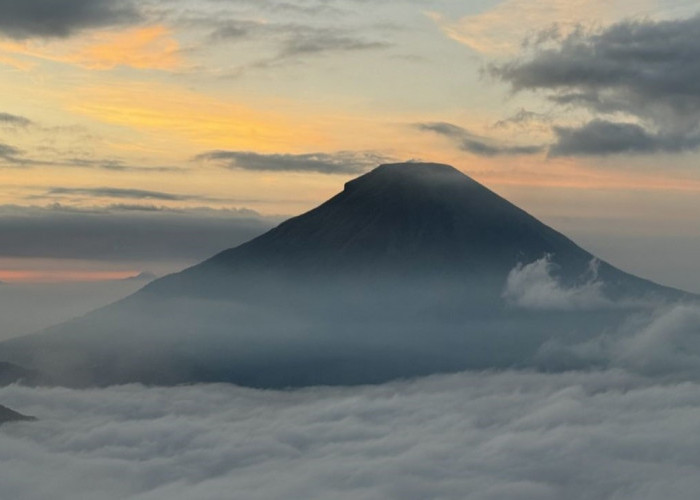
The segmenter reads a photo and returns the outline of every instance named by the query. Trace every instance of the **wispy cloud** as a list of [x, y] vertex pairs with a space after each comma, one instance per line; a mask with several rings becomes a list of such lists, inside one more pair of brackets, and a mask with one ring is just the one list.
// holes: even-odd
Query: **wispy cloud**
[[363, 172], [372, 167], [391, 161], [390, 157], [374, 152], [339, 151], [334, 153], [278, 154], [268, 154], [245, 151], [232, 151], [216, 150], [200, 154], [195, 159], [201, 161], [213, 161], [227, 168], [262, 171], [278, 171], [315, 172], [327, 174], [354, 174]]
[[11, 127], [16, 127], [25, 128], [33, 124], [32, 120], [25, 117], [8, 113], [0, 112], [0, 125], [3, 125]]
[[592, 22], [597, 23], [613, 18], [617, 12], [615, 6], [603, 0], [507, 0], [498, 3], [489, 10], [457, 19], [450, 19], [436, 12], [428, 13], [446, 35], [480, 53], [491, 56], [514, 55], [521, 49], [524, 41], [544, 30], [565, 33], [573, 30], [582, 23]]
[[494, 140], [481, 137], [472, 133], [465, 129], [456, 125], [444, 122], [433, 122], [431, 123], [420, 123], [413, 125], [419, 130], [432, 132], [448, 138], [454, 142], [463, 151], [471, 153], [480, 156], [491, 157], [505, 155], [530, 155], [537, 154], [543, 151], [546, 147], [539, 145], [514, 145], [504, 144]]
[[129, 189], [109, 187], [87, 188], [54, 187], [47, 191], [46, 195], [77, 195], [93, 197], [136, 199], [142, 199], [168, 201], [177, 201], [194, 200], [198, 201], [211, 200], [211, 198], [205, 196], [176, 194], [157, 191], [152, 191], [140, 189]]
[[[0, 143], [0, 166], [19, 167], [25, 168], [38, 167], [57, 167], [97, 169], [116, 172], [183, 172], [186, 168], [174, 166], [150, 166], [128, 162], [119, 158], [79, 157], [80, 158], [67, 157], [66, 152], [45, 146], [36, 148], [42, 153], [33, 155], [12, 145]], [[42, 132], [54, 133], [52, 129], [43, 129]]]
[[27, 160], [24, 157], [24, 153], [19, 149], [9, 145], [0, 143], [0, 160], [1, 160], [12, 165], [25, 165]]
[[304, 55], [325, 53], [358, 51], [387, 48], [391, 46], [389, 42], [368, 40], [347, 34], [339, 33], [333, 30], [315, 30], [311, 31], [307, 30], [306, 32], [300, 31], [289, 37], [285, 42], [277, 58], [281, 59]]

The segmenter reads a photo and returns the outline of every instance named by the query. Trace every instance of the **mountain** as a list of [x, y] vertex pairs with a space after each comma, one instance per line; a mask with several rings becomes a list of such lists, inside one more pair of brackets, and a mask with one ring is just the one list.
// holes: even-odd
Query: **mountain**
[[15, 411], [1, 405], [0, 406], [0, 424], [12, 422], [17, 421], [32, 421], [36, 419], [34, 417], [23, 415]]
[[158, 384], [223, 381], [259, 387], [370, 383], [395, 378], [466, 369], [486, 369], [535, 365], [541, 347], [552, 340], [585, 339], [623, 320], [622, 307], [611, 307], [612, 301], [585, 311], [531, 311], [508, 307], [501, 295], [511, 270], [547, 256], [558, 266], [561, 286], [579, 286], [595, 261], [596, 281], [605, 284], [606, 301], [625, 297], [628, 304], [653, 296], [675, 301], [685, 294], [630, 275], [600, 261], [562, 235], [449, 165], [426, 163], [386, 164], [345, 184], [343, 191], [313, 210], [285, 222], [261, 236], [181, 272], [151, 282], [136, 294], [84, 317], [33, 335], [0, 343], [0, 357], [49, 373], [57, 384], [96, 385], [131, 382]]

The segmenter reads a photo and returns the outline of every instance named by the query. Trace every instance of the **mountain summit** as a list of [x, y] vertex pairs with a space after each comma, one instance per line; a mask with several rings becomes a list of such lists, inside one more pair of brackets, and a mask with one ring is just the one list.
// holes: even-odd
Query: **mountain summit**
[[678, 297], [679, 293], [627, 274], [594, 257], [561, 234], [450, 166], [430, 163], [385, 164], [345, 184], [343, 191], [313, 210], [286, 221], [263, 235], [181, 272], [153, 281], [136, 294], [84, 317], [37, 334], [0, 344], [4, 358], [52, 375], [57, 384], [86, 385], [137, 382], [161, 384], [220, 381], [263, 387], [366, 383], [446, 371], [535, 365], [542, 347], [552, 339], [588, 338], [619, 319], [619, 309], [599, 299], [600, 310], [545, 312], [515, 310], [504, 303], [501, 294], [511, 271], [546, 256], [558, 266], [562, 286], [576, 286], [595, 260], [596, 288], [603, 285], [609, 297], [658, 295]]

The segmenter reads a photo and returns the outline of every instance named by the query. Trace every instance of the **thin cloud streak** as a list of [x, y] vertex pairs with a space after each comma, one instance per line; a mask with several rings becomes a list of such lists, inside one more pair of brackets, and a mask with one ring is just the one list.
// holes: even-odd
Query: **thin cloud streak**
[[15, 127], [24, 128], [28, 127], [33, 124], [33, 121], [25, 117], [4, 112], [0, 112], [0, 124], [10, 127]]
[[129, 189], [109, 187], [87, 188], [78, 188], [54, 187], [47, 191], [46, 195], [77, 195], [93, 197], [118, 198], [155, 200], [170, 201], [185, 201], [189, 200], [204, 201], [210, 201], [213, 199], [207, 196], [178, 194], [138, 189]]
[[484, 138], [474, 134], [463, 128], [453, 124], [444, 122], [434, 122], [432, 123], [420, 123], [413, 126], [419, 130], [432, 132], [450, 139], [463, 151], [471, 153], [479, 156], [490, 157], [512, 155], [532, 155], [540, 153], [546, 148], [540, 145], [508, 145], [499, 143], [493, 140]]
[[203, 153], [196, 156], [194, 160], [214, 162], [226, 168], [260, 171], [314, 172], [328, 174], [354, 174], [361, 173], [381, 163], [386, 163], [392, 160], [391, 158], [376, 152], [365, 152], [343, 151], [332, 153], [321, 153], [291, 154], [287, 153], [271, 154], [259, 153], [248, 151], [234, 151], [216, 150]]

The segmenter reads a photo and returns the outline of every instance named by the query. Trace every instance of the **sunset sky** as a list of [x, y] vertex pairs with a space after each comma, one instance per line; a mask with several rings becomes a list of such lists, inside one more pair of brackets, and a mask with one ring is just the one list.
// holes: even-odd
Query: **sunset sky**
[[695, 2], [687, 0], [401, 0], [381, 3], [362, 0], [146, 0], [72, 0], [23, 2], [0, 0], [0, 278], [8, 282], [101, 280], [123, 278], [146, 270], [160, 274], [173, 271], [249, 238], [286, 217], [308, 210], [343, 188], [344, 182], [381, 163], [414, 159], [450, 163], [624, 270], [673, 286], [700, 292], [700, 165], [700, 23]]

